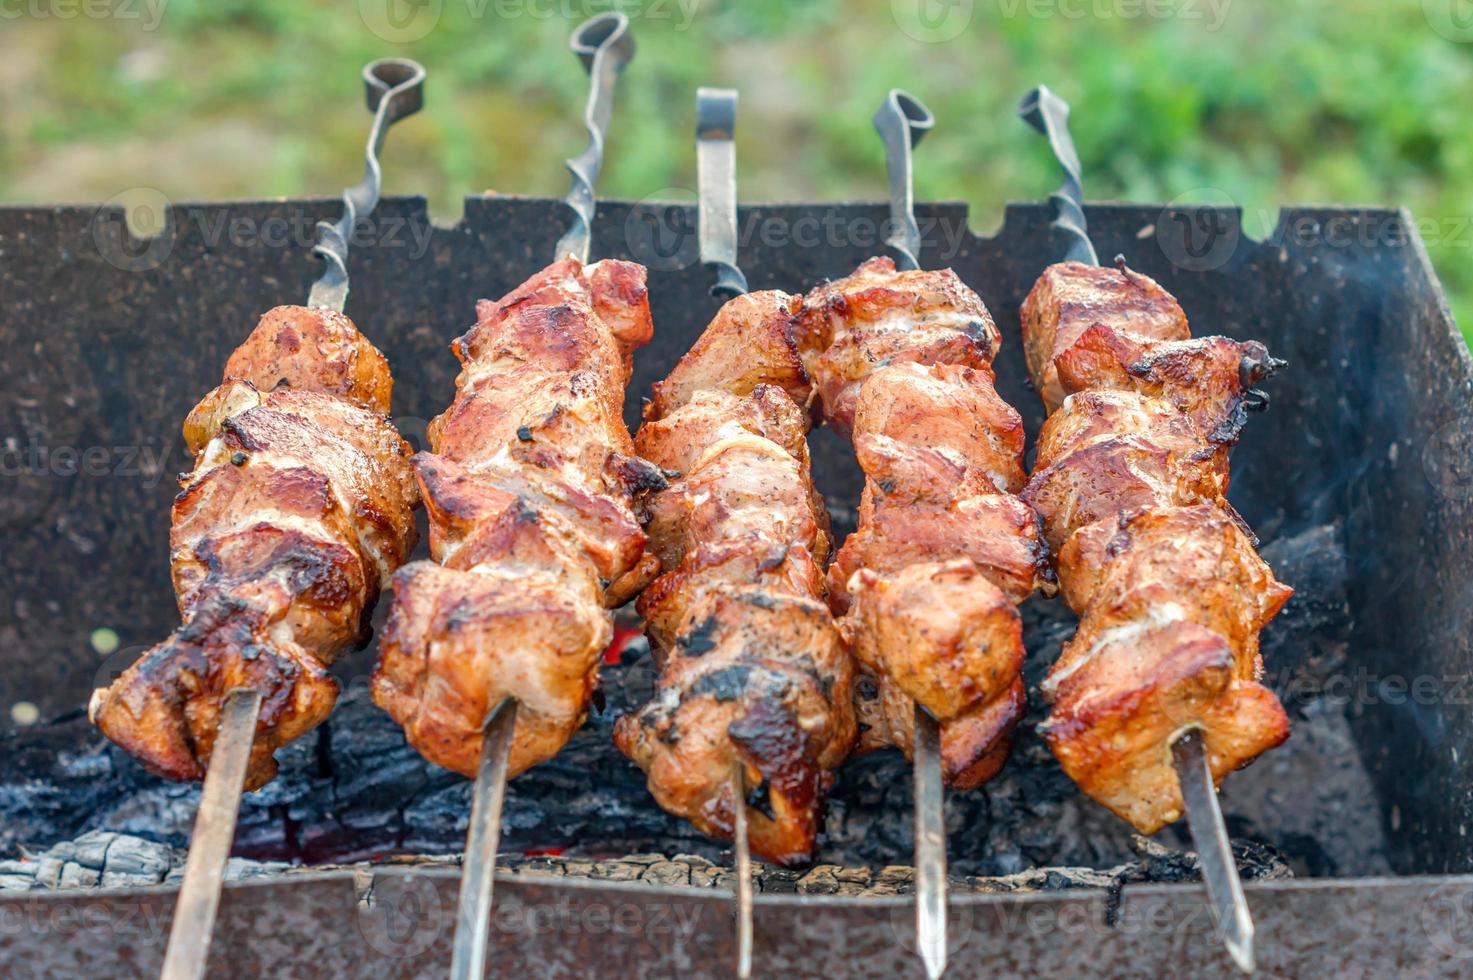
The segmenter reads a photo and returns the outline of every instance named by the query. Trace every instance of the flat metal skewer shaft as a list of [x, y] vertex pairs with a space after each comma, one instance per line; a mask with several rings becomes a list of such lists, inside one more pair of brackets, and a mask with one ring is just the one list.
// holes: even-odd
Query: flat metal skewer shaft
[[[1193, 728], [1172, 742], [1172, 751], [1188, 821], [1222, 941], [1237, 965], [1247, 973], [1254, 973], [1253, 926], [1222, 815], [1201, 730]], [[1082, 193], [1082, 168], [1068, 126], [1070, 108], [1064, 100], [1042, 85], [1027, 93], [1018, 110], [1022, 118], [1046, 137], [1064, 173], [1064, 183], [1050, 199], [1055, 206], [1054, 227], [1067, 234], [1069, 243], [1065, 259], [1098, 266], [1098, 256], [1088, 236]]]
[[195, 980], [204, 976], [228, 858], [230, 853], [261, 703], [259, 691], [239, 688], [230, 692], [225, 698], [195, 820], [188, 857], [172, 924], [161, 979], [166, 980]]
[[[915, 808], [916, 921], [918, 950], [930, 980], [937, 980], [947, 968], [947, 870], [943, 772], [941, 763], [939, 722], [917, 702], [914, 707], [913, 769]], [[934, 125], [934, 116], [920, 100], [898, 89], [891, 90], [873, 117], [874, 126], [885, 145], [893, 232], [886, 242], [897, 254], [896, 269], [906, 270], [918, 269], [922, 238], [914, 213], [913, 165], [912, 151]]]
[[936, 980], [945, 972], [947, 956], [947, 862], [944, 814], [944, 792], [940, 748], [940, 725], [929, 712], [917, 703], [914, 713], [915, 740], [913, 766], [915, 809], [916, 917], [918, 949], [930, 980]]
[[505, 698], [493, 709], [484, 726], [460, 885], [451, 975], [454, 980], [482, 980], [488, 945], [496, 859], [501, 831], [501, 821], [508, 777], [509, 758], [518, 706], [513, 698]]
[[752, 971], [753, 925], [753, 876], [746, 807], [746, 782], [742, 764], [738, 763], [733, 774], [734, 822], [733, 836], [736, 861], [736, 917], [738, 952], [737, 973], [740, 980], [749, 980]]
[[1221, 939], [1235, 963], [1246, 973], [1254, 973], [1254, 926], [1243, 890], [1212, 777], [1205, 745], [1200, 730], [1191, 730], [1172, 744], [1173, 758], [1186, 808], [1187, 818]]

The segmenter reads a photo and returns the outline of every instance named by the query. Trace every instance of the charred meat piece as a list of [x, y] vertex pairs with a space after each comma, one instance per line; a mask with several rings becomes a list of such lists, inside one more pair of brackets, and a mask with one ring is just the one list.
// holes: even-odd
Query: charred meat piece
[[865, 479], [857, 529], [842, 546], [829, 572], [830, 601], [865, 675], [858, 708], [865, 731], [860, 749], [892, 746], [913, 752], [914, 705], [922, 706], [940, 721], [943, 776], [955, 788], [972, 788], [996, 774], [1008, 752], [1010, 732], [1024, 714], [1022, 626], [1016, 605], [1039, 587], [1050, 587], [1046, 549], [1036, 516], [1016, 495], [1025, 482], [1022, 418], [995, 391], [991, 362], [999, 346], [999, 335], [981, 300], [950, 271], [896, 271], [889, 259], [872, 259], [850, 276], [814, 289], [804, 303], [798, 342], [828, 425], [851, 436]]
[[618, 747], [646, 772], [650, 791], [663, 808], [686, 818], [708, 835], [730, 839], [734, 829], [734, 770], [741, 766], [748, 790], [749, 838], [753, 851], [771, 862], [791, 866], [810, 862], [833, 770], [848, 756], [855, 734], [852, 664], [827, 608], [817, 599], [728, 582], [725, 590], [708, 589], [688, 608], [686, 627], [664, 653], [655, 695], [642, 709], [619, 719], [614, 732]]
[[338, 688], [325, 669], [338, 654], [368, 641], [370, 616], [381, 590], [411, 552], [417, 536], [412, 511], [419, 498], [409, 465], [409, 448], [386, 418], [392, 386], [386, 360], [344, 316], [324, 309], [281, 307], [269, 312], [228, 361], [224, 383], [196, 405], [184, 424], [184, 438], [196, 461], [174, 503], [170, 541], [172, 572], [183, 625], [91, 700], [89, 716], [106, 734], [157, 772], [172, 779], [202, 779], [208, 767], [221, 701], [235, 687], [254, 688], [264, 698], [246, 776], [249, 789], [260, 786], [275, 774], [274, 750], [319, 724], [331, 710]]
[[1039, 513], [1051, 548], [1058, 551], [1079, 528], [1124, 510], [1222, 500], [1227, 492], [1229, 475], [1226, 452], [1212, 445], [1192, 421], [1163, 400], [1148, 398], [1131, 391], [1090, 390], [1069, 396], [1061, 408], [1048, 417], [1040, 433], [1033, 475], [1021, 497]]
[[1282, 363], [1271, 357], [1261, 343], [1254, 341], [1239, 342], [1220, 336], [1165, 341], [1144, 339], [1103, 324], [1095, 324], [1053, 359], [1059, 383], [1065, 395], [1088, 390], [1118, 389], [1136, 392], [1163, 403], [1186, 415], [1215, 446], [1231, 447], [1237, 441], [1249, 411], [1266, 407], [1267, 396], [1250, 387], [1271, 376]]
[[1187, 320], [1178, 302], [1154, 281], [1138, 273], [1065, 261], [1048, 267], [1034, 285], [1022, 307], [1024, 353], [1029, 372], [1050, 414], [1060, 406], [1066, 393], [1059, 381], [1055, 360], [1096, 323], [1103, 323], [1120, 332], [1146, 340], [1185, 340], [1191, 336]]
[[409, 742], [429, 760], [467, 776], [475, 775], [486, 717], [503, 698], [520, 702], [510, 759], [511, 776], [553, 757], [583, 722], [592, 698], [601, 653], [612, 637], [612, 608], [654, 574], [635, 506], [642, 493], [665, 484], [658, 470], [636, 459], [621, 415], [633, 350], [649, 340], [652, 329], [642, 266], [610, 260], [586, 266], [571, 258], [555, 262], [499, 301], [478, 303], [479, 322], [452, 346], [462, 366], [453, 403], [428, 428], [431, 450], [411, 460], [428, 510], [432, 562], [415, 562], [399, 571], [373, 682], [373, 699], [403, 726]]
[[645, 419], [662, 419], [701, 394], [721, 391], [736, 396], [745, 396], [762, 384], [781, 388], [795, 404], [806, 407], [812, 391], [798, 352], [794, 314], [801, 300], [778, 291], [764, 291], [738, 296], [724, 304], [685, 357], [681, 359], [664, 380], [655, 384]]
[[[1010, 686], [989, 700], [979, 703], [940, 723], [942, 776], [946, 785], [957, 790], [973, 789], [993, 778], [1003, 767], [1011, 750], [1013, 730], [1026, 711], [1026, 693], [1022, 677], [1016, 677]], [[912, 758], [915, 736], [914, 732], [915, 702], [895, 684], [863, 671], [856, 685], [856, 715], [861, 734], [855, 753], [895, 747], [901, 748], [908, 759]]]
[[951, 271], [897, 271], [891, 258], [877, 257], [864, 262], [850, 276], [819, 286], [805, 297], [797, 324], [796, 342], [821, 404], [824, 421], [843, 437], [850, 437], [860, 388], [877, 367], [906, 362], [953, 365], [988, 370], [1000, 344], [1000, 335], [982, 300]]
[[1187, 730], [1201, 730], [1215, 781], [1285, 740], [1288, 718], [1261, 678], [1258, 633], [1292, 594], [1257, 555], [1251, 534], [1225, 500], [1229, 451], [1256, 396], [1248, 388], [1278, 366], [1259, 344], [1216, 337], [1190, 339], [1179, 307], [1156, 283], [1138, 273], [1063, 263], [1046, 270], [1023, 305], [1022, 324], [1031, 375], [1051, 413], [1040, 436], [1037, 463], [1022, 497], [1037, 509], [1056, 556], [1063, 596], [1080, 616], [1079, 626], [1041, 687], [1052, 707], [1043, 733], [1065, 771], [1086, 793], [1147, 834], [1184, 813], [1170, 743]]
[[[796, 300], [781, 293], [757, 293], [727, 302], [700, 339], [657, 388], [635, 442], [641, 456], [668, 473], [670, 485], [648, 502], [648, 535], [663, 572], [638, 600], [661, 669], [652, 701], [616, 722], [615, 742], [645, 772], [651, 792], [662, 806], [716, 837], [732, 836], [736, 806], [748, 806], [750, 846], [768, 860], [791, 866], [811, 860], [832, 770], [848, 755], [855, 738], [853, 664], [824, 598], [823, 566], [831, 548], [826, 514], [810, 477], [806, 441], [809, 417], [794, 396], [806, 399], [807, 380], [792, 343]], [[744, 772], [748, 799], [736, 800], [734, 772]]]

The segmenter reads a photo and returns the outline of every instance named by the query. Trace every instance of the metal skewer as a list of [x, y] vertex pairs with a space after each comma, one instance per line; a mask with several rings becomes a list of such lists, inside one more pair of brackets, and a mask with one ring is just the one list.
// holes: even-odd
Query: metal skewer
[[[914, 707], [913, 769], [915, 816], [916, 914], [917, 946], [930, 980], [936, 980], [945, 972], [947, 961], [947, 853], [939, 723], [919, 702]], [[902, 270], [918, 269], [921, 236], [914, 212], [912, 151], [934, 124], [934, 117], [926, 106], [912, 96], [898, 89], [891, 91], [872, 120], [885, 145], [893, 230], [886, 243], [899, 255], [895, 266]]]
[[947, 956], [947, 845], [944, 818], [944, 792], [940, 752], [940, 729], [936, 720], [921, 704], [916, 704], [914, 714], [914, 759], [913, 764], [915, 817], [916, 911], [917, 943], [929, 977], [934, 980], [945, 972]]
[[736, 157], [734, 133], [738, 94], [736, 90], [701, 87], [697, 91], [698, 239], [700, 260], [716, 272], [717, 280], [710, 289], [713, 296], [729, 299], [748, 292], [748, 282], [738, 263], [738, 232], [736, 178]]
[[[748, 292], [748, 283], [738, 264], [736, 169], [734, 133], [738, 94], [735, 90], [700, 87], [697, 92], [698, 237], [700, 260], [716, 272], [717, 278], [710, 291], [713, 296], [730, 299]], [[731, 788], [734, 814], [733, 835], [737, 879], [736, 888], [737, 976], [743, 980], [751, 976], [753, 940], [753, 887], [746, 801], [747, 793], [745, 766], [740, 760], [733, 767]]]
[[1213, 779], [1205, 744], [1200, 729], [1193, 729], [1177, 738], [1172, 744], [1173, 759], [1186, 808], [1189, 827], [1198, 855], [1201, 872], [1209, 893], [1220, 936], [1234, 962], [1246, 973], [1254, 973], [1254, 926], [1242, 887]]
[[[509, 696], [499, 701], [486, 718], [474, 787], [460, 887], [451, 968], [452, 980], [481, 980], [485, 971], [494, 888], [495, 860], [501, 835], [502, 815], [519, 702]], [[602, 164], [604, 140], [611, 117], [615, 83], [624, 66], [633, 58], [635, 47], [627, 15], [616, 12], [591, 18], [574, 30], [569, 45], [591, 76], [590, 94], [584, 114], [590, 142], [582, 154], [566, 162], [574, 182], [566, 201], [575, 213], [572, 226], [556, 245], [554, 259], [572, 256], [585, 263], [589, 256], [592, 222], [597, 208], [593, 187]]]
[[456, 980], [479, 980], [483, 976], [488, 945], [496, 856], [498, 850], [510, 752], [519, 705], [513, 698], [504, 698], [492, 710], [483, 728], [483, 737], [473, 794], [468, 837], [461, 878], [452, 961], [452, 977]]
[[343, 213], [337, 223], [318, 222], [318, 240], [313, 253], [325, 261], [324, 274], [312, 285], [307, 306], [343, 312], [349, 286], [346, 265], [349, 243], [358, 219], [371, 213], [378, 203], [382, 187], [382, 172], [378, 157], [388, 130], [394, 123], [419, 111], [423, 107], [426, 70], [412, 59], [379, 59], [362, 70], [368, 107], [374, 114], [365, 152], [365, 172], [361, 181], [343, 192]]
[[738, 949], [737, 976], [742, 980], [749, 980], [752, 972], [753, 928], [753, 884], [746, 804], [746, 782], [743, 763], [738, 762], [733, 775], [734, 813], [734, 827], [733, 831], [737, 880], [736, 887], [736, 918]]
[[[1186, 810], [1187, 820], [1222, 941], [1235, 963], [1246, 973], [1254, 973], [1254, 927], [1224, 821], [1200, 728], [1192, 728], [1178, 735], [1171, 744], [1173, 760]], [[1056, 212], [1053, 225], [1070, 237], [1066, 259], [1100, 265], [1088, 236], [1083, 204], [1080, 162], [1067, 126], [1069, 105], [1045, 86], [1039, 86], [1021, 100], [1019, 116], [1046, 136], [1066, 176], [1063, 185], [1050, 197]]]
[[918, 270], [921, 236], [914, 212], [913, 149], [934, 126], [934, 117], [928, 108], [916, 98], [899, 89], [892, 89], [871, 120], [885, 145], [892, 229], [886, 243], [898, 253], [897, 268], [903, 271]]
[[250, 689], [234, 689], [225, 699], [194, 825], [188, 857], [172, 924], [162, 974], [163, 980], [191, 980], [204, 976], [225, 870], [233, 840], [243, 788], [261, 702], [261, 693]]
[[[164, 980], [196, 980], [204, 975], [261, 705], [261, 692], [242, 687], [229, 691], [224, 700], [194, 827], [161, 975]], [[403, 59], [385, 59], [368, 64], [363, 71], [368, 108], [375, 113], [365, 152], [365, 175], [359, 183], [343, 192], [344, 214], [336, 224], [320, 222], [314, 253], [325, 260], [326, 269], [309, 294], [308, 305], [342, 312], [348, 291], [346, 263], [349, 242], [356, 221], [377, 206], [381, 188], [381, 169], [377, 158], [389, 126], [422, 108], [425, 69], [416, 62]]]
[[574, 213], [574, 223], [556, 245], [555, 259], [571, 255], [586, 263], [590, 252], [591, 227], [596, 208], [594, 187], [602, 165], [605, 139], [611, 118], [615, 86], [619, 75], [634, 56], [636, 49], [627, 14], [611, 13], [592, 18], [576, 28], [570, 39], [570, 46], [591, 77], [590, 93], [583, 116], [590, 140], [584, 151], [565, 163], [572, 176], [572, 186], [566, 200]]
[[1054, 155], [1064, 172], [1064, 183], [1049, 198], [1055, 209], [1054, 227], [1065, 233], [1068, 238], [1064, 260], [1100, 265], [1095, 249], [1087, 234], [1087, 224], [1083, 210], [1082, 169], [1068, 126], [1069, 104], [1045, 86], [1040, 85], [1025, 96], [1019, 106], [1019, 116], [1048, 138]]

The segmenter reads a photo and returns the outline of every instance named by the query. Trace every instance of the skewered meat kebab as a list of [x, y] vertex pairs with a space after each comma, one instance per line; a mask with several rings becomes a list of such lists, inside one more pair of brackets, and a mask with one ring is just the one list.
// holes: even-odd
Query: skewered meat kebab
[[[771, 289], [731, 299], [654, 393], [634, 443], [640, 455], [674, 476], [650, 504], [650, 542], [664, 572], [639, 598], [638, 606], [661, 668], [653, 699], [614, 727], [615, 743], [647, 773], [654, 799], [715, 837], [731, 837], [737, 809], [749, 804], [750, 838], [756, 852], [779, 865], [810, 862], [831, 770], [847, 756], [854, 738], [853, 669], [823, 597], [823, 566], [829, 555], [828, 514], [809, 474], [807, 447], [807, 380], [790, 341], [798, 300]], [[734, 799], [731, 773], [740, 764], [751, 790], [746, 801]]]
[[416, 491], [408, 468], [408, 447], [388, 420], [392, 381], [385, 358], [342, 313], [348, 290], [346, 259], [351, 231], [377, 204], [382, 181], [377, 155], [390, 125], [422, 108], [424, 69], [412, 61], [385, 58], [363, 69], [369, 109], [374, 112], [362, 181], [344, 193], [344, 212], [337, 224], [319, 223], [316, 254], [328, 263], [304, 307], [284, 306], [269, 311], [227, 361], [222, 384], [196, 406], [184, 423], [184, 436], [196, 462], [174, 504], [170, 539], [172, 574], [183, 625], [90, 700], [89, 716], [107, 736], [164, 777], [205, 780], [163, 968], [166, 980], [203, 976], [242, 790], [261, 786], [277, 771], [273, 751], [326, 719], [339, 689], [325, 669], [340, 652], [367, 642], [371, 613], [381, 589], [414, 547]]
[[1025, 652], [1017, 604], [1048, 581], [1047, 555], [1032, 508], [1015, 496], [1024, 483], [1022, 417], [996, 394], [991, 364], [1001, 337], [980, 299], [949, 270], [898, 270], [890, 258], [874, 258], [849, 275], [810, 292], [800, 318], [800, 348], [821, 400], [823, 419], [851, 439], [866, 479], [856, 532], [845, 541], [829, 571], [831, 603], [877, 695], [858, 702], [864, 729], [860, 751], [890, 745], [912, 754], [915, 703], [940, 721], [942, 764], [947, 786], [971, 789], [996, 774], [1007, 754], [1009, 734], [1023, 714], [1026, 699], [1020, 673]]
[[411, 450], [387, 419], [392, 381], [385, 357], [338, 311], [320, 307], [282, 306], [266, 313], [248, 339], [228, 359], [222, 384], [197, 404], [184, 423], [184, 439], [196, 462], [174, 503], [170, 538], [172, 575], [184, 624], [120, 676], [111, 687], [94, 692], [88, 714], [107, 736], [161, 775], [178, 780], [201, 780], [208, 768], [226, 692], [246, 686], [262, 694], [261, 712], [246, 774], [246, 789], [258, 788], [275, 774], [274, 750], [324, 721], [337, 697], [337, 683], [326, 670], [338, 654], [367, 642], [370, 616], [381, 589], [410, 553], [417, 537], [412, 510], [418, 499], [408, 462]]
[[477, 324], [451, 345], [462, 366], [451, 406], [428, 427], [431, 450], [412, 459], [429, 517], [431, 561], [414, 562], [400, 571], [373, 681], [374, 700], [402, 725], [409, 742], [434, 763], [475, 778], [450, 972], [460, 980], [480, 980], [484, 973], [502, 805], [508, 778], [554, 756], [581, 725], [593, 697], [601, 653], [613, 637], [611, 609], [629, 600], [657, 570], [634, 510], [638, 496], [665, 483], [658, 469], [636, 458], [621, 414], [634, 351], [653, 335], [643, 267], [626, 261], [588, 262], [594, 194], [617, 76], [635, 52], [626, 14], [594, 16], [574, 30], [570, 45], [593, 79], [584, 118], [590, 138], [584, 153], [570, 160], [572, 227], [555, 246], [555, 261], [498, 302], [480, 301]]
[[[848, 755], [855, 737], [852, 664], [824, 598], [824, 567], [831, 549], [826, 507], [811, 479], [806, 439], [810, 385], [793, 344], [798, 298], [775, 290], [746, 294], [733, 250], [722, 285], [739, 294], [723, 305], [699, 339], [655, 389], [634, 442], [639, 455], [662, 468], [671, 483], [649, 501], [648, 537], [663, 571], [637, 602], [660, 670], [653, 699], [615, 724], [615, 744], [644, 770], [656, 801], [714, 837], [748, 839], [755, 852], [780, 865], [810, 862], [831, 772]], [[728, 148], [736, 93], [702, 89], [699, 115], [721, 113]], [[703, 157], [703, 213], [712, 190], [727, 192], [734, 210], [734, 189], [711, 188]], [[744, 817], [748, 834], [737, 833]]]
[[1073, 236], [1075, 259], [1046, 268], [1022, 305], [1021, 324], [1028, 370], [1050, 414], [1040, 433], [1035, 469], [1022, 496], [1036, 507], [1055, 553], [1062, 593], [1081, 621], [1041, 687], [1052, 708], [1042, 732], [1066, 773], [1088, 794], [1147, 835], [1187, 813], [1229, 949], [1243, 969], [1252, 970], [1252, 927], [1214, 793], [1222, 778], [1288, 737], [1289, 720], [1274, 694], [1262, 684], [1258, 633], [1292, 595], [1255, 551], [1255, 538], [1225, 499], [1229, 477], [1228, 457], [1250, 409], [1265, 407], [1267, 398], [1251, 387], [1280, 366], [1259, 342], [1192, 336], [1180, 304], [1152, 279], [1127, 268], [1122, 257], [1115, 269], [1096, 266], [1079, 205], [1078, 163], [1065, 127], [1069, 107], [1044, 88], [1024, 100], [1023, 117], [1050, 136], [1068, 173], [1057, 224]]
[[920, 233], [913, 211], [911, 150], [935, 122], [928, 109], [906, 93], [894, 89], [874, 118], [876, 129], [886, 141], [894, 233], [888, 242], [902, 260], [871, 258], [848, 277], [814, 289], [805, 300], [797, 342], [826, 423], [851, 440], [865, 477], [857, 531], [846, 540], [829, 572], [830, 602], [864, 671], [857, 704], [861, 733], [859, 751], [897, 746], [913, 761], [916, 794], [917, 937], [929, 977], [940, 977], [946, 962], [946, 859], [942, 785], [971, 789], [997, 774], [1010, 748], [1009, 735], [1025, 711], [1022, 628], [1017, 605], [1037, 588], [1051, 589], [1046, 552], [1035, 515], [1016, 495], [1024, 483], [1022, 418], [996, 394], [991, 364], [1001, 338], [981, 299], [950, 270], [925, 271], [918, 268]]
[[1041, 687], [1053, 706], [1044, 735], [1068, 774], [1091, 796], [1147, 835], [1183, 815], [1183, 802], [1168, 746], [1185, 728], [1203, 729], [1215, 781], [1287, 738], [1288, 720], [1276, 697], [1256, 680], [1263, 673], [1257, 633], [1293, 594], [1255, 553], [1253, 537], [1226, 501], [1229, 448], [1237, 441], [1246, 407], [1256, 400], [1248, 388], [1273, 370], [1262, 344], [1211, 337], [1191, 339], [1181, 307], [1156, 282], [1123, 266], [1113, 269], [1070, 262], [1049, 267], [1031, 291], [1021, 311], [1030, 371], [1051, 413], [1040, 435], [1036, 465], [1024, 495], [1037, 509], [1057, 558], [1064, 597], [1080, 616], [1080, 625]]
[[[262, 706], [246, 774], [246, 788], [258, 788], [276, 773], [272, 751], [321, 723], [334, 704], [338, 686], [325, 670], [338, 654], [366, 642], [378, 593], [413, 548], [417, 535], [411, 510], [419, 500], [408, 466], [409, 447], [387, 419], [393, 381], [385, 358], [332, 303], [271, 309], [227, 362], [222, 383], [195, 406], [183, 424], [184, 439], [196, 461], [173, 505], [170, 539], [172, 575], [184, 624], [90, 700], [89, 717], [112, 739], [157, 773], [176, 780], [201, 780], [209, 767], [222, 702], [229, 691], [246, 686], [262, 694]], [[375, 72], [393, 78], [391, 100], [422, 79], [422, 68], [407, 82], [402, 63], [380, 62], [364, 70], [371, 92], [384, 99], [389, 86]], [[360, 216], [373, 206], [350, 201], [350, 210]]]
[[571, 255], [552, 264], [496, 303], [481, 301], [476, 325], [452, 345], [462, 367], [453, 404], [428, 427], [429, 450], [411, 459], [429, 515], [432, 561], [413, 562], [398, 573], [373, 685], [374, 698], [404, 729], [407, 738], [428, 760], [468, 776], [476, 775], [486, 717], [502, 699], [513, 696], [520, 704], [509, 764], [511, 777], [554, 756], [583, 722], [595, 686], [600, 655], [613, 636], [611, 612], [643, 584], [645, 536], [633, 510], [637, 494], [662, 481], [659, 472], [636, 459], [621, 415], [633, 350], [649, 341], [652, 331], [643, 266], [610, 260], [586, 266]]
[[[614, 740], [648, 775], [649, 787], [661, 805], [714, 836], [731, 838], [736, 808], [748, 805], [751, 846], [769, 861], [790, 866], [810, 861], [830, 771], [848, 755], [853, 740], [852, 667], [824, 599], [823, 567], [830, 549], [826, 512], [810, 476], [806, 442], [807, 416], [786, 388], [803, 388], [801, 363], [788, 347], [787, 365], [763, 364], [764, 383], [730, 359], [743, 338], [780, 338], [791, 333], [796, 298], [772, 290], [739, 297], [724, 305], [698, 342], [656, 389], [635, 442], [640, 455], [676, 476], [650, 503], [649, 541], [665, 572], [640, 596], [638, 605], [661, 670], [654, 697], [642, 710], [619, 719]], [[733, 799], [731, 773], [740, 763], [751, 791], [746, 801]]]
[[714, 835], [731, 837], [735, 852], [736, 976], [751, 977], [753, 955], [752, 806], [759, 810], [756, 842], [761, 853], [780, 863], [805, 861], [811, 854], [831, 773], [854, 741], [853, 668], [823, 597], [822, 565], [831, 550], [827, 511], [811, 480], [807, 444], [809, 385], [792, 342], [797, 298], [774, 290], [750, 295], [738, 262], [735, 127], [737, 91], [701, 87], [697, 93], [698, 228], [700, 258], [717, 273], [711, 295], [729, 298], [692, 349], [655, 389], [636, 443], [677, 480], [654, 500], [649, 528], [664, 573], [639, 601], [661, 674], [653, 701], [616, 722], [615, 743], [647, 773], [649, 788], [662, 805]]

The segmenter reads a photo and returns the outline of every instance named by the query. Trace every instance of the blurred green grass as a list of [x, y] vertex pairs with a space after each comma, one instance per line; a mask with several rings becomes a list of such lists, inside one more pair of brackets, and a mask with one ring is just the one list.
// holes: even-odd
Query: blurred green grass
[[[1473, 89], [1473, 47], [1436, 31], [1431, 13], [1468, 0], [975, 0], [920, 0], [969, 19], [957, 37], [927, 43], [907, 13], [917, 1], [736, 0], [103, 0], [114, 17], [61, 19], [59, 0], [6, 7], [0, 43], [0, 202], [100, 201], [137, 185], [157, 188], [173, 199], [335, 194], [356, 167], [364, 126], [357, 73], [362, 63], [387, 54], [418, 58], [432, 72], [425, 116], [396, 132], [387, 150], [387, 192], [428, 194], [436, 219], [454, 221], [464, 195], [485, 190], [560, 195], [567, 189], [562, 161], [583, 146], [580, 113], [587, 82], [565, 46], [570, 26], [584, 16], [617, 8], [633, 14], [640, 53], [624, 81], [600, 193], [635, 198], [693, 185], [693, 91], [698, 84], [731, 85], [743, 91], [739, 133], [742, 196], [747, 201], [882, 197], [883, 161], [868, 119], [888, 88], [900, 85], [924, 98], [939, 119], [919, 159], [918, 196], [966, 200], [979, 231], [996, 227], [1005, 201], [1040, 198], [1058, 182], [1042, 142], [1013, 116], [1018, 97], [1044, 81], [1070, 101], [1090, 199], [1217, 201], [1224, 195], [1243, 206], [1249, 233], [1269, 233], [1281, 203], [1405, 204], [1417, 215], [1461, 325], [1473, 337], [1473, 128], [1466, 102]], [[389, 9], [407, 17], [434, 15], [434, 30], [408, 43], [394, 43], [368, 29]]]

